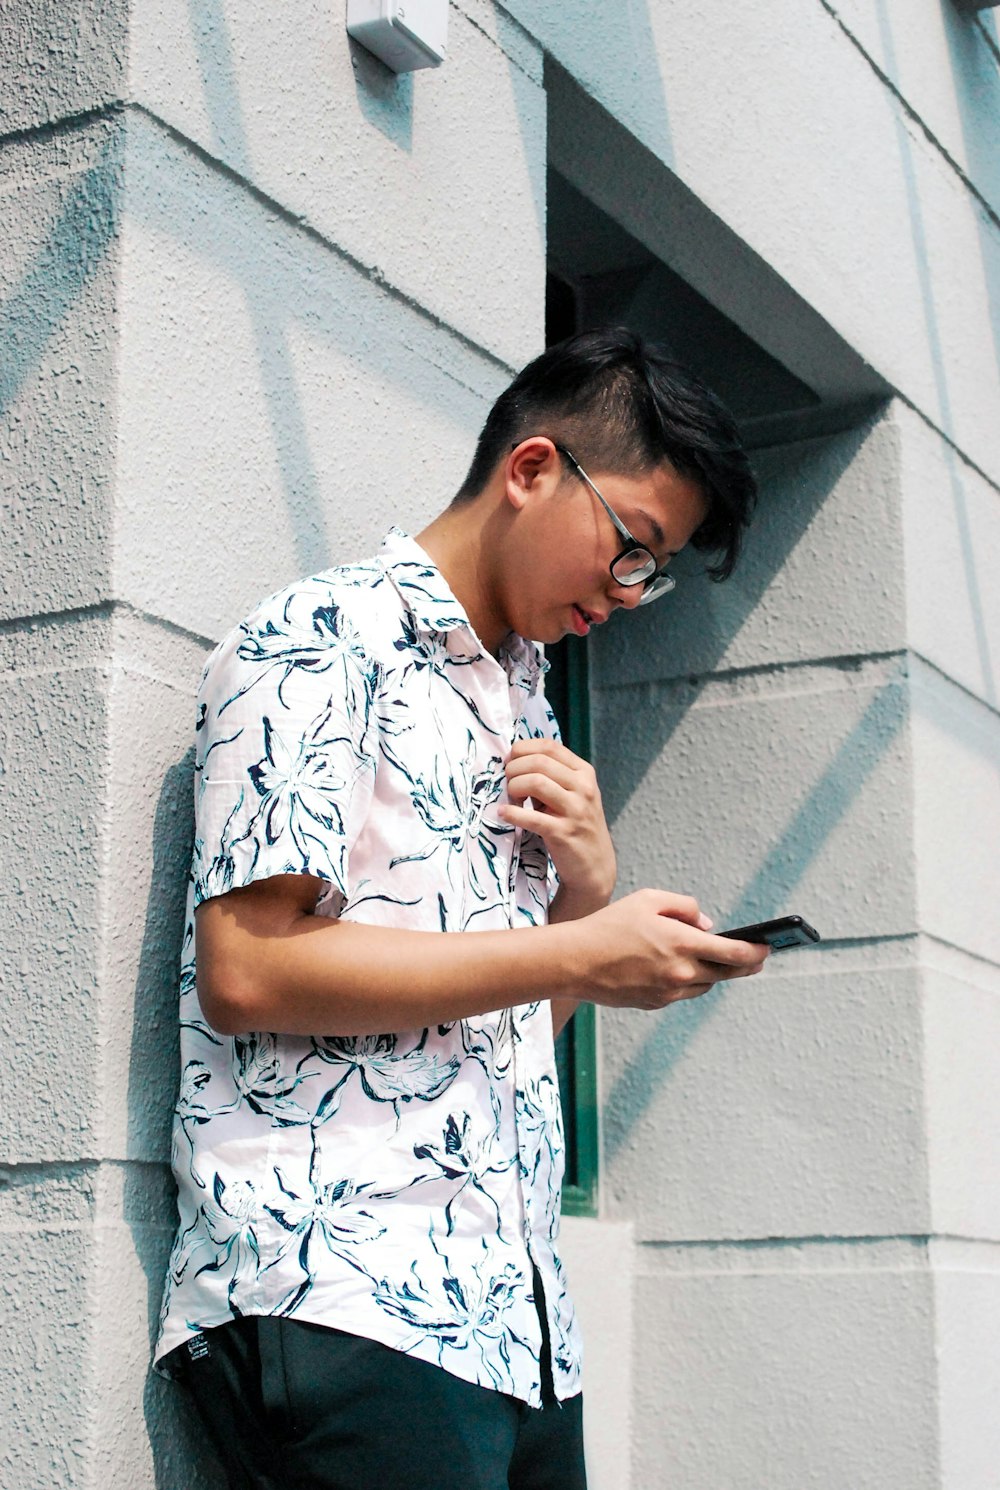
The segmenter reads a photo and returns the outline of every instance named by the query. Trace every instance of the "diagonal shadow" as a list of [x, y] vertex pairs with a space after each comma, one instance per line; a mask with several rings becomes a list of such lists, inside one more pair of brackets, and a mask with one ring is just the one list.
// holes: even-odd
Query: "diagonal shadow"
[[[760, 508], [747, 535], [744, 555], [735, 576], [723, 586], [706, 580], [698, 556], [683, 552], [672, 566], [679, 578], [676, 592], [668, 598], [666, 614], [655, 606], [612, 617], [589, 642], [592, 680], [601, 707], [606, 692], [647, 683], [657, 685], [687, 676], [691, 685], [690, 707], [702, 680], [714, 674], [749, 617], [755, 614], [795, 549], [805, 540], [822, 506], [863, 455], [870, 438], [892, 438], [878, 414], [860, 426], [823, 439], [756, 452], [755, 464], [762, 489]], [[613, 773], [602, 787], [609, 822], [613, 823], [642, 782], [654, 758], [661, 753], [683, 717], [683, 708], [663, 721], [657, 733], [638, 728], [630, 734], [628, 750], [615, 753]], [[765, 661], [788, 662], [786, 654]]]
[[[909, 707], [905, 688], [898, 677], [878, 690], [808, 796], [780, 834], [746, 884], [737, 902], [727, 911], [726, 924], [744, 924], [756, 916], [764, 892], [778, 903], [790, 903], [792, 894], [823, 847], [832, 829], [844, 818], [865, 783], [907, 720]], [[621, 1150], [631, 1131], [704, 1022], [722, 1005], [698, 1000], [689, 1005], [682, 1023], [665, 1011], [651, 1035], [624, 1068], [605, 1100], [605, 1155], [611, 1159]]]
[[[311, 572], [329, 561], [329, 538], [318, 476], [312, 459], [295, 366], [288, 339], [287, 313], [250, 263], [239, 264], [236, 256], [227, 256], [227, 265], [239, 275], [258, 349], [258, 363], [281, 473], [297, 561], [302, 572]], [[222, 0], [188, 0], [189, 25], [200, 69], [204, 97], [216, 150], [244, 179], [253, 181], [252, 157], [240, 94], [234, 45]], [[654, 122], [656, 147], [669, 153], [669, 122], [646, 0], [627, 0], [627, 28], [611, 27], [619, 42], [613, 56], [604, 58], [604, 76], [615, 70], [626, 77], [633, 93], [638, 79], [645, 125]], [[511, 85], [511, 98], [525, 134], [538, 133], [536, 88], [506, 53]], [[545, 221], [545, 175], [541, 170], [533, 181], [534, 213], [541, 232]], [[516, 15], [514, 8], [495, 5], [498, 27], [512, 24], [506, 12]], [[374, 121], [396, 139], [400, 123], [381, 119]], [[407, 100], [394, 96], [392, 102], [393, 119]], [[544, 30], [532, 15], [532, 32]], [[409, 149], [409, 141], [400, 137], [396, 142]]]
[[[253, 265], [244, 264], [241, 282], [257, 346], [258, 360], [289, 515], [297, 563], [303, 573], [312, 572], [329, 562], [329, 541], [317, 473], [310, 455], [309, 439], [283, 315], [268, 299], [266, 287], [255, 275]], [[231, 37], [221, 0], [188, 0], [189, 21], [198, 59], [207, 107], [218, 153], [248, 180], [252, 179], [251, 156], [238, 85]], [[230, 261], [234, 268], [240, 261], [234, 256]], [[304, 524], [293, 520], [304, 515]]]
[[[657, 36], [651, 21], [649, 0], [624, 0], [624, 4], [584, 6], [585, 20], [581, 22], [561, 0], [505, 0], [504, 8], [545, 47], [546, 54], [582, 82], [590, 94], [635, 133], [641, 131], [643, 142], [669, 168], [674, 162], [673, 139], [667, 98], [658, 59]], [[583, 55], [574, 45], [581, 34], [586, 34], [586, 51]]]
[[8, 412], [32, 371], [38, 367], [45, 348], [103, 258], [116, 231], [116, 184], [112, 156], [116, 143], [113, 136], [104, 143], [100, 160], [79, 175], [67, 192], [63, 207], [24, 277], [0, 305], [0, 345], [5, 353], [0, 361], [0, 413]]
[[[124, 1215], [146, 1283], [147, 1322], [151, 1344], [155, 1338], [161, 1297], [176, 1223], [172, 1178], [161, 1162], [170, 1149], [170, 1131], [179, 1067], [179, 1030], [176, 1017], [180, 940], [193, 838], [192, 787], [194, 746], [163, 777], [147, 849], [151, 866], [134, 994], [127, 1095], [129, 1163], [125, 1170]], [[188, 1490], [192, 1465], [198, 1464], [198, 1490], [221, 1490], [226, 1480], [211, 1446], [207, 1448], [187, 1393], [148, 1370], [143, 1385], [143, 1413], [152, 1453], [156, 1490]]]

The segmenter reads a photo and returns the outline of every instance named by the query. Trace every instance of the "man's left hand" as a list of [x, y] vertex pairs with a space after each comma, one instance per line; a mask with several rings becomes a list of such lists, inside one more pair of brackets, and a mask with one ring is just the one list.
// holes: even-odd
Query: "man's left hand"
[[515, 740], [505, 768], [509, 802], [498, 807], [500, 818], [516, 827], [535, 832], [543, 839], [560, 879], [559, 899], [572, 901], [574, 918], [604, 907], [609, 902], [616, 880], [616, 859], [593, 766], [556, 740], [544, 738]]

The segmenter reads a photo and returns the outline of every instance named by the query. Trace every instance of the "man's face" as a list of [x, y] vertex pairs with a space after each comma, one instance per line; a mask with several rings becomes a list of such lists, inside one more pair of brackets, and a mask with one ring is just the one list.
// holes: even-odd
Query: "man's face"
[[[642, 598], [643, 584], [625, 587], [612, 578], [609, 565], [626, 544], [607, 512], [583, 478], [553, 449], [553, 461], [541, 463], [535, 473], [515, 473], [522, 483], [521, 508], [511, 531], [505, 565], [506, 606], [513, 629], [542, 643], [551, 643], [570, 633], [583, 636], [618, 608], [634, 608]], [[598, 471], [586, 472], [633, 538], [650, 549], [660, 568], [685, 546], [707, 514], [707, 505], [696, 482], [665, 465], [638, 477]]]

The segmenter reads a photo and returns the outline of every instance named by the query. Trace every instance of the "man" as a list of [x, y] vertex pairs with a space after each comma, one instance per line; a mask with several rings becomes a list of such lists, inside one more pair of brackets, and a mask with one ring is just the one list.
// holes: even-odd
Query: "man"
[[694, 377], [628, 331], [585, 333], [549, 350], [526, 368], [493, 407], [459, 497], [414, 540], [393, 529], [375, 560], [328, 571], [268, 598], [209, 658], [199, 694], [195, 848], [181, 989], [182, 1075], [174, 1154], [181, 1220], [167, 1281], [157, 1362], [188, 1385], [236, 1485], [397, 1490], [583, 1490], [580, 1359], [575, 1322], [556, 1249], [563, 1154], [552, 1039], [580, 1000], [651, 1010], [761, 969], [767, 949], [716, 937], [691, 897], [648, 889], [611, 904], [616, 861], [592, 768], [557, 741], [537, 647], [655, 598], [673, 585], [665, 566], [686, 543], [717, 554], [716, 575], [731, 571], [755, 491], [730, 415]]

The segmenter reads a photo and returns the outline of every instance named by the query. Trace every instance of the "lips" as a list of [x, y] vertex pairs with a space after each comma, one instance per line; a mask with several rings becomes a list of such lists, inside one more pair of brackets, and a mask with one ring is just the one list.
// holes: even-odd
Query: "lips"
[[589, 612], [579, 605], [574, 603], [572, 608], [574, 629], [578, 635], [583, 636], [587, 635], [592, 626], [600, 624], [607, 618], [603, 615]]

